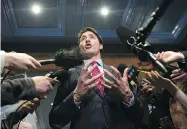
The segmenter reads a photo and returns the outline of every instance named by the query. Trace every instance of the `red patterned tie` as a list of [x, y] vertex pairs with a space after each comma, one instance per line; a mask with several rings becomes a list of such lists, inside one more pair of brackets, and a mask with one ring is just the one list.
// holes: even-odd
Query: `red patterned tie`
[[[98, 86], [97, 87], [100, 91], [101, 95], [104, 96], [104, 87], [101, 83], [103, 79], [101, 76], [100, 78], [96, 79], [95, 82], [99, 82]], [[98, 67], [99, 66], [95, 67], [92, 71], [92, 77], [93, 77], [101, 73]], [[95, 61], [93, 61], [92, 64], [92, 66], [98, 63]]]

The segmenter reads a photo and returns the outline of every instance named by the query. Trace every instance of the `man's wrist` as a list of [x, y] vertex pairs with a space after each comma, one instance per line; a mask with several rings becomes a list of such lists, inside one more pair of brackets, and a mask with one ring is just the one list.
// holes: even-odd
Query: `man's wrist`
[[123, 104], [127, 107], [132, 107], [130, 106], [134, 105], [135, 102], [133, 93], [131, 91], [132, 96], [128, 96], [128, 98], [125, 97], [123, 100]]
[[124, 94], [123, 101], [129, 104], [131, 101], [133, 97], [132, 93], [131, 92], [131, 96], [125, 96]]
[[73, 99], [75, 103], [77, 103], [81, 102], [80, 97], [80, 93], [79, 93], [75, 91], [73, 93]]

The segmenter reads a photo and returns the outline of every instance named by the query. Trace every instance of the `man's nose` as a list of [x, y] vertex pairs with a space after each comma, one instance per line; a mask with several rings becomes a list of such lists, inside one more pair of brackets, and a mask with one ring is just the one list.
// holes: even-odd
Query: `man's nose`
[[90, 42], [90, 38], [86, 38], [86, 43], [89, 42]]

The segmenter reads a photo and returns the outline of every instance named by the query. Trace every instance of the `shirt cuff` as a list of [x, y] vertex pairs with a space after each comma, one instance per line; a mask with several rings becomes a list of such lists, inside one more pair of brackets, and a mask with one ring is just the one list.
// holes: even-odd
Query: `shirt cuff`
[[78, 109], [80, 109], [80, 106], [81, 102], [76, 102], [74, 101], [75, 104]]
[[134, 94], [132, 92], [132, 97], [130, 98], [130, 102], [128, 103], [123, 101], [123, 104], [127, 107], [129, 108], [130, 107], [133, 105], [134, 105], [135, 101], [134, 98]]

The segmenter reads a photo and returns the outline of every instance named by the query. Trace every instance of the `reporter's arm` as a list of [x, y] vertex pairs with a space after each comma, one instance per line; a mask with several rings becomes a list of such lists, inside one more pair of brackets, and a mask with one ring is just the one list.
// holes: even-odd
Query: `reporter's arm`
[[181, 105], [184, 109], [187, 114], [187, 95], [182, 91], [178, 88], [177, 88], [175, 84], [171, 82], [167, 89], [171, 94]]
[[4, 80], [2, 84], [1, 85], [1, 106], [15, 103], [19, 100], [29, 100], [34, 98], [37, 97], [37, 94], [34, 82], [31, 78], [26, 78], [28, 79], [20, 79], [8, 80]]

